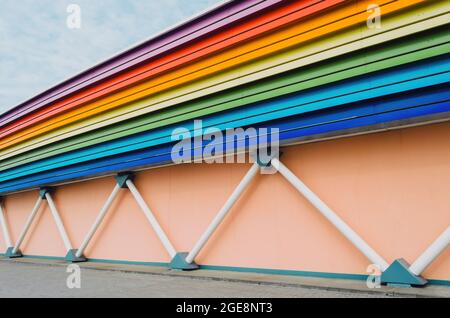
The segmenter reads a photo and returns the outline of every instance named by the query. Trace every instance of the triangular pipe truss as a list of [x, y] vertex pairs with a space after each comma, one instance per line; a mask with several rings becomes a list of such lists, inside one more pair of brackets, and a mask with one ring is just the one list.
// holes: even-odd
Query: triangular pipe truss
[[20, 247], [33, 221], [43, 202], [47, 201], [49, 207], [67, 251], [66, 260], [73, 262], [87, 261], [87, 259], [83, 254], [121, 189], [128, 189], [140, 207], [157, 236], [171, 258], [170, 268], [174, 269], [187, 270], [197, 269], [199, 266], [195, 263], [195, 259], [228, 214], [233, 206], [260, 170], [264, 171], [268, 169], [274, 169], [278, 172], [303, 196], [344, 236], [371, 262], [379, 267], [382, 273], [381, 281], [388, 284], [423, 285], [428, 282], [419, 275], [447, 248], [450, 242], [450, 226], [423, 252], [411, 266], [402, 259], [395, 260], [391, 265], [380, 255], [289, 169], [278, 159], [274, 157], [269, 164], [263, 164], [258, 160], [253, 164], [201, 236], [189, 252], [177, 252], [151, 210], [133, 182], [133, 175], [129, 173], [119, 174], [116, 178], [117, 183], [101, 209], [96, 219], [78, 249], [73, 249], [62, 221], [53, 200], [51, 193], [51, 188], [42, 188], [38, 198], [15, 245], [13, 245], [6, 220], [6, 215], [0, 200], [0, 223], [7, 249], [6, 255], [10, 257], [21, 257]]

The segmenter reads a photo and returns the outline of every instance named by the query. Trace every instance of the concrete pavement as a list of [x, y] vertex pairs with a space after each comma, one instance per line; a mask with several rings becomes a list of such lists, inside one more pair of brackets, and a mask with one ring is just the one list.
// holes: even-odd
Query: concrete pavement
[[260, 274], [250, 273], [241, 273], [225, 271], [201, 270], [186, 272], [168, 270], [167, 268], [135, 265], [126, 265], [90, 262], [79, 264], [81, 269], [81, 289], [75, 288], [71, 289], [67, 287], [67, 280], [70, 274], [66, 272], [67, 263], [60, 261], [53, 261], [24, 258], [12, 260], [0, 257], [0, 297], [183, 297], [237, 297], [241, 298], [288, 297], [431, 297], [450, 297], [450, 288], [443, 286], [429, 286], [425, 288], [392, 288], [383, 286], [379, 289], [368, 289], [363, 281]]

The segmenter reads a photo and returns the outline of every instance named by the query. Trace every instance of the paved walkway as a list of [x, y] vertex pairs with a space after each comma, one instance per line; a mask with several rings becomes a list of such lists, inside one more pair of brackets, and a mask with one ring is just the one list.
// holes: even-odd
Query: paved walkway
[[[411, 293], [411, 289], [404, 289], [401, 293], [388, 288], [374, 292], [367, 289], [362, 282], [343, 281], [326, 279], [304, 278], [271, 275], [210, 271], [203, 270], [191, 272], [176, 272], [165, 269], [146, 266], [117, 265], [98, 263], [81, 263], [81, 288], [75, 288], [71, 289], [67, 287], [67, 280], [70, 274], [66, 272], [67, 264], [57, 261], [45, 261], [26, 259], [16, 260], [0, 259], [0, 298], [5, 297], [240, 297], [244, 298], [261, 297], [379, 297], [418, 296]], [[442, 292], [449, 292], [450, 288], [445, 287], [441, 290], [433, 291], [445, 296]]]

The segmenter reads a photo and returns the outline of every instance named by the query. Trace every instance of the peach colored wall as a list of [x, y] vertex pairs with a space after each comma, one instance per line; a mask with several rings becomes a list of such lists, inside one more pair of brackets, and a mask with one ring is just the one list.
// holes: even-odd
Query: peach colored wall
[[[281, 160], [292, 170], [380, 254], [389, 262], [401, 257], [412, 263], [450, 223], [450, 137], [450, 123], [438, 124], [302, 145], [286, 148]], [[276, 175], [258, 175], [200, 254], [196, 261], [201, 264], [344, 273], [365, 274], [369, 261], [355, 248], [277, 173]], [[175, 247], [179, 251], [189, 251], [250, 166], [243, 164], [193, 164], [188, 166], [165, 167], [138, 173], [135, 182]], [[86, 252], [87, 256], [93, 258], [157, 262], [169, 262], [169, 257], [127, 189], [122, 191]], [[78, 247], [115, 183], [111, 177], [62, 186], [57, 189], [54, 198], [74, 247]], [[64, 256], [65, 250], [47, 206], [39, 212], [38, 218], [22, 247], [24, 254], [56, 256]], [[17, 240], [21, 229], [37, 198], [37, 191], [10, 195], [6, 198], [5, 207], [13, 241]], [[450, 280], [450, 251], [448, 248], [424, 273], [426, 278]], [[4, 248], [3, 237], [0, 247]]]

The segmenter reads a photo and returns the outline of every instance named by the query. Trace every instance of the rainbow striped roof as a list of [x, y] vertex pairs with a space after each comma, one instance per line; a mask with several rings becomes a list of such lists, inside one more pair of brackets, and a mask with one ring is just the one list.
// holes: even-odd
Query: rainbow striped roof
[[203, 128], [216, 127], [222, 130], [239, 127], [258, 127], [279, 128], [282, 145], [345, 136], [447, 120], [449, 116], [450, 45], [449, 41], [450, 1], [397, 0], [357, 1], [325, 0], [284, 1], [278, 0], [227, 1], [73, 77], [0, 115], [0, 193], [8, 193], [171, 163], [172, 144], [171, 133], [177, 127], [185, 127], [194, 133], [194, 119], [203, 119]]

